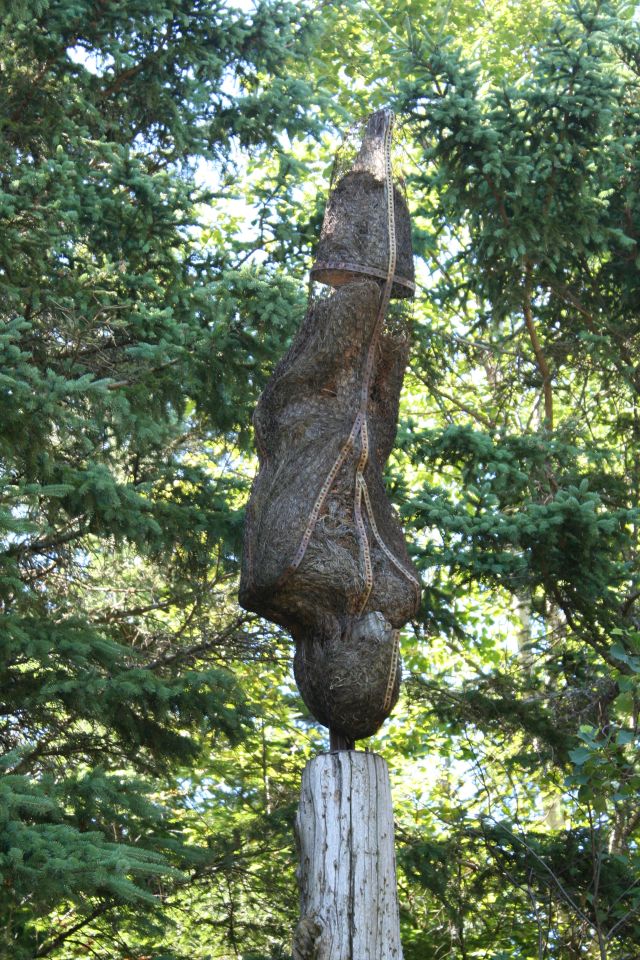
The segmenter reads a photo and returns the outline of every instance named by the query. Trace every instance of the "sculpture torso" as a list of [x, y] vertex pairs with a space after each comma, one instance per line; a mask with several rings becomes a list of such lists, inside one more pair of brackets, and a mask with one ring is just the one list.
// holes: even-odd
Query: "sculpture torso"
[[[288, 353], [280, 361], [259, 402], [254, 419], [260, 466], [248, 505], [240, 596], [242, 605], [290, 629], [296, 644], [295, 673], [303, 698], [317, 720], [351, 740], [371, 735], [388, 715], [399, 693], [397, 630], [414, 615], [419, 599], [419, 585], [408, 557], [400, 524], [386, 496], [381, 473], [394, 443], [401, 386], [408, 353], [408, 341], [403, 331], [385, 332], [381, 323], [390, 292], [408, 289], [389, 276], [386, 284], [359, 271], [341, 270], [339, 284], [330, 297], [313, 301]], [[327, 231], [323, 228], [325, 264], [360, 263], [365, 257], [354, 241], [351, 259], [344, 258], [346, 229], [337, 229], [334, 206]], [[409, 237], [407, 206], [395, 190], [393, 203]], [[367, 179], [367, 190], [350, 193], [375, 197], [368, 170], [348, 174]], [[363, 239], [371, 260], [372, 235]], [[384, 198], [384, 184], [378, 181], [378, 201]], [[373, 219], [381, 213], [377, 207], [370, 212]], [[332, 235], [340, 249], [331, 248]]]

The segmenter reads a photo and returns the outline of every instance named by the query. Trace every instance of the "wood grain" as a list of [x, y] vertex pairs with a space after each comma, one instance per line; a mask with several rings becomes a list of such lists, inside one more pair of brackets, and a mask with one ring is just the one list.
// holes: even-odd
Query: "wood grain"
[[350, 751], [324, 754], [310, 761], [304, 771], [296, 828], [300, 856], [299, 877], [301, 901], [301, 919], [294, 934], [293, 960], [402, 960], [397, 897], [392, 805], [388, 770], [385, 762], [378, 754]]

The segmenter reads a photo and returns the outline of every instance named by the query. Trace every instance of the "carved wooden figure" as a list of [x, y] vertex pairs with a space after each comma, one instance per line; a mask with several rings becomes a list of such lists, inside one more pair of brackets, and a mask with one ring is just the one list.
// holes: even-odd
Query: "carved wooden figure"
[[382, 472], [395, 440], [399, 398], [408, 352], [407, 333], [399, 326], [387, 330], [383, 323], [390, 298], [412, 295], [413, 279], [409, 215], [403, 195], [392, 182], [390, 162], [391, 115], [385, 110], [371, 116], [353, 165], [337, 181], [328, 203], [313, 278], [334, 288], [327, 298], [312, 299], [303, 323], [259, 400], [254, 420], [260, 467], [248, 504], [240, 594], [241, 605], [289, 629], [295, 642], [294, 673], [305, 703], [316, 718], [331, 730], [333, 745], [346, 746], [375, 732], [394, 707], [399, 689], [398, 631], [415, 613], [420, 598], [417, 578], [408, 556], [400, 522], [385, 494]]

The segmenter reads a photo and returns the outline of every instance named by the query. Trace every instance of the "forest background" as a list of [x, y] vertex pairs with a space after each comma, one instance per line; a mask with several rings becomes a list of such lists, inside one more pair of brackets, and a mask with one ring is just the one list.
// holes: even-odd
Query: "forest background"
[[372, 109], [391, 105], [399, 115], [398, 155], [413, 215], [419, 286], [411, 322], [412, 354], [388, 484], [425, 586], [420, 616], [402, 635], [405, 690], [394, 716], [366, 746], [384, 754], [392, 771], [405, 960], [640, 958], [639, 574], [640, 398], [640, 29], [633, 4], [422, 0], [234, 4], [220, 0], [19, 0], [1, 5], [0, 34], [0, 702], [0, 957], [15, 960], [94, 958], [113, 960], [271, 960], [288, 957], [297, 908], [292, 824], [303, 765], [328, 742], [306, 713], [292, 682], [290, 641], [279, 630], [240, 611], [236, 597], [243, 510], [255, 466], [250, 418], [257, 396], [304, 314], [307, 278], [340, 133]]

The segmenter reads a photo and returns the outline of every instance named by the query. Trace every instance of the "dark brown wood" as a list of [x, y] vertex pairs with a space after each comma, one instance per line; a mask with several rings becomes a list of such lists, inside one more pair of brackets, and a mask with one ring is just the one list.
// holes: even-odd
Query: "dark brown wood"
[[[254, 423], [260, 466], [247, 509], [240, 591], [241, 605], [289, 629], [296, 644], [294, 671], [303, 699], [314, 716], [332, 731], [332, 742], [350, 744], [375, 732], [394, 707], [401, 682], [396, 633], [416, 613], [420, 587], [407, 553], [400, 523], [384, 492], [383, 469], [394, 444], [400, 394], [409, 345], [407, 332], [400, 322], [385, 330], [383, 324], [389, 296], [406, 296], [414, 281], [409, 217], [404, 197], [391, 180], [390, 153], [391, 115], [382, 110], [370, 118], [352, 168], [339, 177], [327, 205], [317, 264], [330, 270], [325, 279], [338, 285], [329, 297], [311, 300], [307, 314], [290, 348], [276, 368], [256, 408]], [[331, 272], [336, 265], [357, 267], [356, 271]]]
[[303, 537], [314, 501], [352, 428], [359, 406], [363, 372], [380, 301], [380, 287], [376, 281], [364, 279], [339, 287], [330, 298], [313, 303], [287, 355], [283, 358], [260, 400], [254, 419], [260, 462], [247, 513], [240, 596], [242, 605], [290, 629], [296, 644], [295, 673], [304, 701], [319, 721], [352, 740], [369, 736], [381, 725], [397, 699], [401, 668], [396, 667], [391, 702], [384, 708], [394, 642], [393, 632], [414, 616], [419, 598], [400, 523], [386, 496], [381, 472], [394, 444], [400, 391], [408, 352], [408, 337], [402, 329], [384, 332], [380, 338], [367, 411], [370, 455], [364, 472], [376, 529], [394, 563], [373, 535], [370, 519], [366, 520], [374, 582], [364, 609], [360, 608], [364, 582], [361, 548], [354, 521], [354, 482], [360, 447], [355, 444], [335, 478], [301, 563], [295, 570], [290, 567]]
[[349, 738], [330, 728], [330, 751], [333, 752], [341, 750], [350, 750], [354, 749], [355, 743], [354, 739]]

